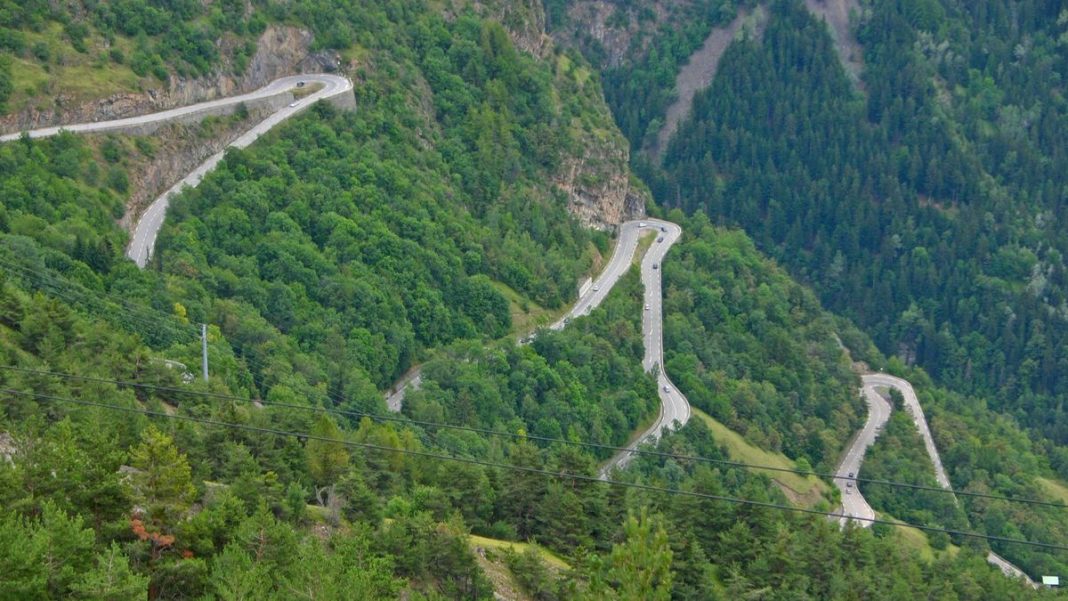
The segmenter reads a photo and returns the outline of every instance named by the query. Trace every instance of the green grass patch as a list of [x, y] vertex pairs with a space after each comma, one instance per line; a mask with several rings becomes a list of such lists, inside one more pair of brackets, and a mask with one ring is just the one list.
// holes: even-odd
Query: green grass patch
[[[797, 469], [796, 464], [783, 454], [764, 450], [747, 441], [744, 437], [697, 408], [692, 408], [693, 414], [701, 419], [712, 431], [717, 442], [727, 447], [728, 454], [732, 460], [755, 465], [764, 465], [776, 468]], [[811, 507], [830, 496], [831, 486], [814, 476], [806, 476], [785, 472], [762, 470], [771, 478], [782, 486], [790, 490], [783, 490], [795, 504]]]
[[1037, 477], [1036, 480], [1042, 489], [1055, 500], [1068, 504], [1068, 488], [1065, 484], [1055, 480], [1041, 477]]
[[515, 336], [525, 336], [540, 327], [549, 325], [564, 315], [571, 305], [565, 305], [558, 309], [554, 310], [547, 309], [532, 301], [502, 282], [494, 281], [493, 286], [506, 297], [509, 302], [512, 325], [510, 333]]
[[[69, 103], [77, 104], [123, 92], [137, 92], [141, 86], [141, 79], [128, 66], [112, 62], [108, 56], [104, 41], [91, 36], [87, 41], [88, 52], [82, 53], [76, 51], [66, 39], [61, 25], [54, 22], [40, 32], [26, 32], [26, 39], [29, 46], [42, 45], [47, 47], [49, 56], [46, 64], [27, 57], [17, 57], [12, 60], [12, 81], [15, 91], [10, 106], [16, 110], [25, 108], [36, 102], [39, 108], [48, 108], [40, 103], [50, 103], [56, 98], [62, 98]], [[123, 38], [117, 38], [114, 45], [128, 55], [131, 43]]]
[[657, 238], [657, 232], [647, 231], [643, 231], [639, 239], [635, 253], [632, 259], [632, 265], [640, 265], [646, 253]]
[[[944, 550], [937, 550], [932, 547], [928, 537], [922, 530], [910, 526], [898, 525], [892, 527], [892, 535], [901, 546], [911, 551], [912, 555], [922, 558], [925, 562], [931, 562], [944, 557], [952, 558], [956, 557], [960, 550], [959, 546], [949, 543]], [[879, 519], [886, 519], [897, 522], [897, 520], [882, 514], [878, 514]]]
[[522, 554], [533, 546], [545, 562], [551, 567], [562, 570], [570, 570], [570, 565], [560, 557], [545, 549], [537, 545], [533, 545], [526, 543], [515, 542], [489, 538], [472, 534], [469, 537], [469, 541], [472, 547], [481, 547], [501, 551], [510, 548], [517, 553]]

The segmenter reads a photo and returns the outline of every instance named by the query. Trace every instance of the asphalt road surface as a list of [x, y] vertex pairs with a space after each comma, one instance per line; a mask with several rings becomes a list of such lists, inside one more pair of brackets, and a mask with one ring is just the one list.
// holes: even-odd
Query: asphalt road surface
[[941, 461], [940, 456], [934, 442], [923, 412], [913, 388], [909, 382], [901, 378], [881, 373], [864, 375], [862, 379], [865, 386], [893, 388], [897, 389], [903, 396], [905, 408], [910, 414], [924, 442], [925, 447], [933, 465], [937, 482], [945, 489], [952, 490], [951, 484]]
[[898, 390], [903, 396], [905, 408], [910, 414], [922, 438], [935, 471], [936, 479], [941, 486], [947, 490], [952, 488], [942, 463], [914, 389], [908, 381], [888, 374], [876, 373], [862, 376], [861, 392], [869, 405], [869, 416], [864, 428], [858, 433], [835, 473], [835, 484], [842, 493], [844, 521], [850, 517], [862, 518], [856, 522], [865, 528], [876, 515], [848, 474], [859, 474], [866, 450], [872, 445], [888, 419], [892, 408], [889, 402], [878, 392], [877, 388]]
[[[306, 74], [280, 78], [257, 90], [249, 93], [144, 115], [109, 121], [58, 126], [24, 132], [32, 138], [53, 136], [62, 131], [81, 133], [102, 133], [127, 130], [138, 125], [179, 120], [214, 108], [233, 105], [275, 95], [297, 87], [299, 82], [322, 85], [316, 91], [278, 110], [232, 142], [229, 147], [245, 148], [276, 125], [305, 110], [319, 100], [343, 94], [352, 89], [352, 82], [343, 77], [327, 74]], [[150, 204], [138, 222], [127, 250], [127, 256], [143, 269], [151, 255], [159, 231], [163, 224], [170, 197], [186, 186], [194, 187], [222, 160], [225, 150], [213, 155]], [[0, 136], [0, 142], [15, 140], [23, 133]]]
[[872, 525], [869, 520], [875, 519], [875, 513], [851, 478], [855, 478], [859, 472], [867, 450], [875, 441], [879, 433], [889, 418], [892, 408], [889, 402], [875, 390], [874, 386], [865, 380], [861, 390], [869, 408], [868, 418], [863, 428], [854, 439], [836, 471], [834, 483], [840, 490], [843, 507], [843, 512], [846, 517], [839, 519], [842, 524], [850, 517], [862, 518], [855, 522], [865, 527]]
[[653, 424], [626, 447], [630, 450], [616, 454], [601, 470], [602, 479], [607, 478], [613, 469], [623, 469], [634, 455], [630, 452], [646, 443], [655, 443], [665, 429], [676, 429], [685, 425], [691, 416], [690, 406], [686, 398], [670, 379], [663, 368], [663, 321], [661, 264], [671, 247], [681, 236], [681, 227], [671, 222], [650, 219], [634, 225], [645, 223], [645, 227], [635, 227], [635, 239], [643, 232], [651, 229], [659, 241], [652, 243], [641, 262], [641, 277], [644, 287], [644, 306], [642, 324], [644, 350], [643, 366], [646, 371], [656, 373], [658, 394], [661, 401], [660, 412]]

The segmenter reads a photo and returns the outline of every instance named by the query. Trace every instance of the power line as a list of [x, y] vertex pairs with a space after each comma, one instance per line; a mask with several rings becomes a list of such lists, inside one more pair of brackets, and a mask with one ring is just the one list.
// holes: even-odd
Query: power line
[[182, 415], [171, 415], [167, 413], [57, 396], [0, 388], [0, 393], [18, 396], [24, 396], [109, 410], [184, 421], [278, 436], [340, 444], [348, 447], [401, 454], [444, 461], [452, 461], [487, 467], [541, 475], [561, 480], [575, 480], [704, 499], [833, 518], [841, 518], [896, 527], [910, 527], [926, 531], [1061, 551], [1068, 551], [1068, 546], [971, 532], [954, 530], [874, 518], [857, 517], [844, 514], [790, 506], [776, 503], [662, 487], [618, 480], [603, 480], [595, 476], [514, 465], [416, 450], [389, 447], [321, 436], [309, 433], [283, 430]]
[[[521, 434], [474, 427], [417, 420], [371, 413], [300, 405], [259, 400], [259, 404], [309, 411], [324, 412], [352, 417], [366, 417], [374, 420], [407, 423], [431, 428], [464, 431], [486, 435], [569, 445], [618, 453], [622, 452], [668, 459], [706, 463], [746, 469], [754, 469], [816, 477], [831, 480], [843, 480], [915, 490], [1066, 509], [1068, 505], [1042, 500], [965, 491], [955, 491], [939, 487], [869, 478], [840, 476], [836, 474], [716, 459], [698, 456], [676, 454], [646, 449], [631, 449], [598, 443], [561, 439], [528, 434]], [[52, 281], [54, 286], [67, 290], [75, 286], [81, 288], [82, 294], [112, 303], [121, 311], [147, 329], [164, 327], [173, 332], [185, 333], [195, 338], [196, 334], [190, 324], [181, 323], [176, 317], [145, 305], [136, 305], [137, 308], [164, 318], [172, 323], [164, 324], [157, 320], [134, 313], [128, 300], [88, 289], [81, 285], [57, 278], [53, 275], [34, 268], [14, 264], [0, 259], [0, 264], [24, 272], [20, 277], [26, 277], [25, 272]], [[60, 377], [106, 382], [122, 385], [248, 402], [245, 398], [202, 391], [191, 391], [146, 383], [115, 380], [55, 372], [41, 372], [0, 365], [0, 369], [12, 369]], [[265, 372], [270, 366], [244, 353], [235, 356], [249, 367]], [[266, 388], [265, 380], [249, 370], [253, 383], [262, 390]], [[80, 301], [59, 290], [49, 290], [51, 294], [75, 303]], [[344, 402], [345, 398], [326, 394], [326, 398], [336, 403]]]
[[[180, 323], [174, 316], [168, 315], [148, 306], [131, 304], [127, 299], [116, 298], [112, 295], [91, 290], [78, 283], [35, 268], [0, 259], [0, 265], [14, 275], [25, 280], [33, 279], [38, 288], [55, 297], [62, 299], [75, 306], [82, 303], [87, 303], [87, 299], [95, 300], [103, 309], [114, 309], [125, 314], [129, 321], [140, 327], [157, 333], [165, 331], [171, 334], [184, 335], [191, 338], [195, 336], [191, 325]], [[166, 322], [144, 314], [148, 313], [168, 317]], [[133, 309], [140, 309], [144, 313], [138, 313]]]
[[[737, 468], [765, 470], [831, 479], [843, 480], [901, 488], [959, 495], [1017, 503], [1066, 509], [1068, 505], [1043, 500], [964, 491], [952, 491], [939, 487], [877, 479], [841, 476], [833, 474], [690, 455], [685, 455], [647, 449], [632, 449], [597, 443], [516, 433], [470, 426], [411, 419], [406, 417], [261, 400], [257, 400], [261, 405], [288, 408], [304, 411], [321, 412], [350, 417], [368, 418], [379, 421], [396, 422], [438, 429], [448, 429], [521, 440], [533, 440], [546, 443], [554, 443], [614, 452], [624, 452], [660, 458], [705, 463]], [[135, 382], [11, 366], [0, 365], [0, 369], [47, 376], [105, 383], [197, 396], [245, 402], [250, 400], [238, 396], [207, 391], [194, 391], [170, 386], [141, 382]]]
[[[158, 335], [161, 329], [179, 338], [188, 338], [190, 342], [199, 338], [199, 333], [192, 324], [181, 321], [173, 315], [143, 304], [134, 304], [125, 298], [89, 289], [80, 284], [55, 275], [37, 268], [10, 262], [0, 258], [0, 265], [17, 271], [11, 272], [22, 278], [36, 278], [38, 286], [46, 289], [48, 294], [66, 300], [69, 304], [76, 305], [87, 302], [85, 298], [71, 295], [71, 290], [93, 299], [100, 303], [109, 303], [115, 307], [102, 307], [109, 310], [113, 309], [124, 314], [130, 322], [146, 331], [154, 331]], [[264, 378], [256, 376], [255, 371], [266, 372], [272, 367], [255, 358], [245, 348], [231, 345], [235, 358], [244, 362], [255, 385], [262, 390], [266, 389]], [[344, 400], [336, 396], [326, 396], [338, 404]], [[8, 249], [0, 245], [0, 250], [7, 251]]]

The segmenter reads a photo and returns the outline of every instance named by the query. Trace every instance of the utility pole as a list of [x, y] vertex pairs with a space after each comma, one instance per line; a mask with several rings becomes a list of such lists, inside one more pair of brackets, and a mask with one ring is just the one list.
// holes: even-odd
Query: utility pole
[[208, 358], [207, 335], [207, 325], [203, 323], [201, 324], [202, 346], [202, 366], [203, 378], [206, 383], [208, 380]]

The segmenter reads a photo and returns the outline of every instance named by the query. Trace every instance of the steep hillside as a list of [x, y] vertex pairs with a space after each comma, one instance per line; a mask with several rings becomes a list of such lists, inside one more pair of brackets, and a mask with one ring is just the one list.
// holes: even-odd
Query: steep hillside
[[[820, 26], [793, 3], [781, 3], [763, 44], [738, 44], [728, 52], [716, 81], [695, 103], [695, 118], [683, 127], [665, 159], [666, 177], [652, 184], [661, 199], [744, 226], [764, 248], [817, 288], [824, 302], [868, 327], [883, 350], [928, 369], [938, 380], [962, 391], [991, 395], [998, 409], [1015, 415], [1040, 435], [1056, 443], [1050, 457], [1064, 470], [1066, 435], [1059, 364], [1065, 363], [1062, 257], [1065, 253], [1059, 191], [1063, 186], [1063, 130], [1068, 122], [1068, 109], [1056, 83], [1066, 66], [1057, 50], [1065, 25], [1051, 3], [1028, 3], [1015, 17], [965, 4], [929, 4], [931, 11], [911, 12], [880, 5], [861, 29], [861, 41], [870, 54], [865, 73], [866, 93], [859, 97], [849, 84]], [[984, 46], [1012, 30], [1020, 43]]]
[[[313, 6], [309, 3], [272, 4], [255, 9], [232, 3], [159, 3], [150, 1], [104, 5], [76, 3], [62, 6], [27, 3], [4, 12], [6, 19], [0, 27], [0, 131], [12, 132], [36, 127], [126, 117], [249, 91], [287, 74], [339, 70], [350, 74], [372, 66], [376, 38], [362, 39], [378, 20], [397, 21], [394, 7]], [[562, 147], [560, 161], [548, 166], [550, 178], [567, 196], [571, 212], [585, 224], [604, 229], [644, 212], [649, 194], [628, 176], [629, 151], [614, 126], [596, 81], [588, 81], [588, 70], [577, 60], [560, 57], [558, 71], [556, 98], [578, 100], [582, 106], [552, 107], [575, 143]], [[435, 10], [447, 18], [469, 11], [503, 22], [515, 46], [552, 65], [557, 52], [544, 30], [545, 19], [540, 3], [477, 3], [457, 1]], [[175, 182], [151, 183], [135, 192], [149, 198]], [[135, 221], [140, 202], [133, 202], [128, 225]], [[164, 143], [173, 147], [181, 142], [174, 136]]]
[[[855, 379], [838, 339], [876, 366], [884, 363], [862, 334], [834, 318], [740, 231], [714, 227], [705, 216], [667, 215], [684, 228], [683, 238], [663, 259], [666, 364], [682, 389], [734, 432], [698, 419], [660, 441], [660, 455], [642, 454], [611, 484], [598, 479], [600, 464], [657, 414], [657, 383], [642, 367], [642, 291], [637, 273], [625, 273], [598, 309], [519, 347], [509, 326], [519, 312], [559, 309], [575, 298], [575, 285], [612, 246], [611, 235], [582, 225], [605, 225], [643, 203], [627, 170], [627, 144], [609, 119], [596, 75], [579, 55], [560, 50], [540, 35], [540, 5], [531, 2], [271, 1], [248, 4], [126, 0], [91, 9], [170, 19], [165, 30], [135, 37], [163, 58], [180, 31], [204, 31], [237, 7], [238, 21], [310, 33], [309, 52], [335, 51], [356, 88], [357, 111], [311, 108], [225, 160], [199, 186], [176, 197], [150, 268], [141, 271], [122, 257], [126, 234], [118, 224], [142, 169], [173, 148], [158, 137], [58, 137], [0, 145], [0, 599], [491, 599], [505, 592], [540, 600], [1040, 598], [984, 564], [981, 538], [951, 556], [924, 559], [884, 530], [841, 528], [823, 515], [802, 514], [792, 503], [830, 511], [836, 488], [823, 499], [795, 499], [763, 473], [730, 464], [740, 451], [800, 468], [828, 465], [860, 418]], [[3, 25], [31, 37], [69, 16], [104, 40], [108, 31], [78, 3], [27, 3], [3, 8], [3, 18], [36, 11], [60, 16]], [[426, 361], [423, 386], [406, 400], [402, 414], [386, 414], [380, 392], [415, 361]], [[225, 52], [199, 66], [176, 52], [171, 64], [179, 77], [216, 77], [228, 68]], [[175, 134], [189, 138], [239, 124], [212, 121]], [[510, 542], [534, 543], [552, 553], [505, 554]], [[209, 378], [200, 378], [200, 323], [205, 323]], [[261, 34], [248, 26], [231, 34], [248, 41]]]

